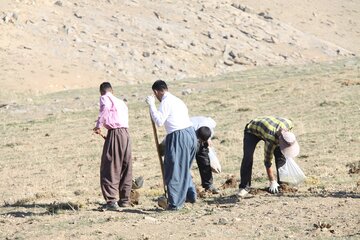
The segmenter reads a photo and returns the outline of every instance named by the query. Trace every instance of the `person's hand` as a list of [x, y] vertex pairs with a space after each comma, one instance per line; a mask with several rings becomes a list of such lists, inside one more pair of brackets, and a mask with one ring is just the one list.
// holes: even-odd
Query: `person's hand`
[[100, 134], [101, 133], [101, 129], [96, 127], [93, 129], [93, 130], [95, 134]]
[[155, 100], [154, 96], [147, 96], [145, 101], [149, 106], [154, 105], [155, 105]]
[[270, 182], [270, 184], [269, 191], [274, 194], [279, 192], [278, 188], [280, 185], [276, 182], [278, 181], [274, 180]]

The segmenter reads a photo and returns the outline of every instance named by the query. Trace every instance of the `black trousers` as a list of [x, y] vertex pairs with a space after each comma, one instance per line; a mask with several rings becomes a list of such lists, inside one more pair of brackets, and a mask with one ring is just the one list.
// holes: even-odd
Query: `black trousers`
[[[252, 168], [253, 164], [253, 157], [256, 146], [261, 139], [255, 135], [254, 135], [250, 133], [244, 132], [243, 147], [243, 153], [244, 153], [241, 165], [240, 172], [240, 176], [241, 180], [240, 183], [239, 188], [243, 188], [250, 187], [251, 185]], [[276, 169], [277, 171], [277, 180], [279, 184], [281, 183], [279, 178], [278, 169], [285, 164], [286, 160], [284, 156], [281, 152], [279, 147], [276, 147], [274, 151]]]
[[208, 145], [207, 143], [198, 143], [198, 149], [196, 155], [196, 160], [199, 170], [201, 179], [201, 183], [203, 188], [207, 189], [212, 186], [213, 182], [212, 170], [210, 164], [209, 152]]

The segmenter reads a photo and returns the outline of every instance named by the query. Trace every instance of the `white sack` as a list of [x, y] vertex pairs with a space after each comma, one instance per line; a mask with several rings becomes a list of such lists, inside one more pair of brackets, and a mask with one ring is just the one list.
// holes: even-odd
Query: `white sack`
[[212, 172], [216, 173], [220, 173], [221, 171], [221, 166], [219, 160], [216, 155], [215, 151], [213, 147], [209, 147], [209, 152], [210, 164], [212, 171]]
[[303, 182], [306, 178], [305, 174], [303, 172], [300, 168], [292, 158], [286, 158], [286, 162], [283, 166], [278, 169], [280, 181], [295, 185], [297, 185]]

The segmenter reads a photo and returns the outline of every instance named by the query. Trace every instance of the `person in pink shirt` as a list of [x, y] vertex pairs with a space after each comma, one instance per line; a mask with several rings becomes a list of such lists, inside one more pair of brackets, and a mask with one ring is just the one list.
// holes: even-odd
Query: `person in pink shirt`
[[100, 108], [99, 115], [96, 126], [93, 130], [96, 134], [101, 134], [101, 127], [107, 128], [107, 134], [103, 148], [100, 170], [100, 181], [102, 193], [106, 203], [105, 208], [109, 210], [116, 210], [120, 207], [127, 207], [131, 206], [130, 201], [130, 194], [132, 186], [132, 157], [130, 136], [128, 130], [128, 108], [124, 101], [117, 98], [112, 94], [113, 92], [111, 84], [108, 82], [103, 82], [100, 86]]

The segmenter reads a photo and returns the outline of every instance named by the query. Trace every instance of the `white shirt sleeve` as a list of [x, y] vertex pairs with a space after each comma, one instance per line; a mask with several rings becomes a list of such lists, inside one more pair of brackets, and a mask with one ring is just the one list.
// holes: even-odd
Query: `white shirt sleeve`
[[160, 103], [159, 110], [157, 110], [155, 105], [150, 106], [150, 113], [152, 117], [153, 120], [158, 127], [163, 126], [170, 113], [170, 107], [168, 102], [167, 101], [163, 101]]

